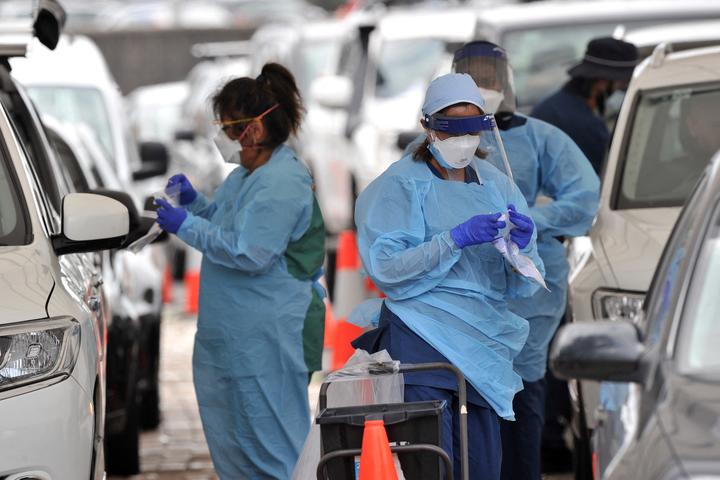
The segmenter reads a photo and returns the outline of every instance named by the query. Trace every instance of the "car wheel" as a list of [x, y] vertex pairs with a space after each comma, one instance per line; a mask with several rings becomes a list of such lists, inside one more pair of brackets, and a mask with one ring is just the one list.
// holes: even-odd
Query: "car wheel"
[[573, 467], [575, 476], [575, 480], [593, 480], [591, 443], [590, 440], [592, 431], [588, 428], [585, 415], [582, 388], [578, 384], [577, 391], [579, 409], [573, 409], [573, 415], [578, 416], [573, 421], [577, 428], [577, 432], [573, 432]]
[[108, 474], [126, 476], [138, 474], [140, 472], [139, 451], [140, 422], [139, 415], [139, 409], [136, 401], [134, 408], [130, 408], [126, 415], [125, 429], [120, 432], [108, 435], [106, 439], [105, 460]]
[[[112, 414], [106, 414], [105, 437], [105, 462], [108, 475], [123, 475], [127, 476], [136, 474], [140, 472], [139, 451], [140, 419], [139, 409], [138, 372], [138, 365], [139, 337], [139, 333], [130, 332], [130, 324], [126, 324], [124, 329], [116, 328], [126, 336], [120, 339], [116, 333], [114, 346], [117, 357], [108, 357], [108, 384], [114, 386], [116, 391], [108, 400], [106, 407]], [[117, 381], [117, 385], [112, 384]]]
[[141, 395], [140, 408], [140, 423], [143, 430], [153, 430], [159, 426], [161, 419], [160, 409], [159, 386], [160, 348], [160, 334], [161, 322], [159, 318], [153, 322], [149, 328], [146, 345], [148, 358], [147, 359], [148, 364], [147, 381], [145, 388]]

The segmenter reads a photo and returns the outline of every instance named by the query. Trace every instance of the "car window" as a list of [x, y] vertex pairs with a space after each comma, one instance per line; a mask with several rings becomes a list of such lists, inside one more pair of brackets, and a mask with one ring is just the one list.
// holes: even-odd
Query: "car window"
[[716, 205], [709, 227], [705, 236], [690, 284], [679, 333], [678, 364], [683, 371], [711, 373], [720, 371], [720, 302], [720, 233], [720, 205]]
[[500, 42], [505, 48], [512, 63], [516, 93], [519, 106], [536, 104], [544, 97], [558, 89], [568, 78], [566, 70], [582, 58], [584, 51], [589, 40], [595, 37], [612, 34], [616, 23], [586, 25], [576, 24], [506, 32]]
[[19, 189], [15, 178], [10, 169], [8, 160], [4, 152], [4, 149], [0, 149], [0, 247], [23, 245], [29, 243], [29, 223], [26, 218], [26, 213], [24, 200]]
[[100, 144], [108, 158], [115, 164], [113, 139], [111, 127], [108, 120], [109, 116], [102, 94], [98, 89], [90, 87], [66, 87], [34, 86], [28, 88], [30, 95], [40, 111], [61, 121], [73, 124], [81, 123], [86, 125], [93, 130]]
[[[651, 284], [645, 304], [647, 309], [640, 325], [646, 342], [650, 347], [658, 344], [664, 335], [665, 329], [675, 311], [674, 305], [682, 285], [680, 272], [687, 257], [686, 253], [691, 237], [688, 233], [700, 195], [694, 195], [682, 212], [667, 242], [659, 264]], [[695, 189], [699, 192], [703, 192], [708, 181], [704, 175]]]
[[342, 47], [342, 43], [334, 39], [326, 39], [322, 40], [306, 41], [300, 44], [294, 60], [297, 64], [295, 72], [299, 87], [302, 92], [308, 92], [312, 81], [319, 76], [326, 75], [336, 74], [339, 62], [339, 58]]
[[89, 184], [73, 151], [69, 145], [59, 136], [53, 132], [49, 132], [49, 138], [53, 145], [59, 158], [65, 169], [76, 192], [87, 193], [90, 189]]
[[685, 86], [668, 89], [640, 92], [634, 104], [634, 112], [624, 134], [626, 141], [620, 163], [621, 167], [615, 203], [617, 209], [665, 207], [677, 207], [683, 204], [711, 157], [720, 147], [720, 118], [717, 114], [720, 109], [720, 84]]
[[620, 22], [627, 30], [657, 24], [669, 20], [660, 18], [650, 20], [595, 23], [572, 23], [561, 25], [546, 26], [534, 29], [512, 30], [505, 32], [502, 36], [500, 44], [504, 46], [512, 63], [518, 105], [521, 110], [526, 111], [545, 97], [555, 91], [568, 80], [567, 69], [582, 59], [587, 43], [593, 38], [612, 35]]
[[425, 38], [387, 41], [383, 44], [379, 58], [376, 74], [376, 97], [387, 98], [399, 95], [418, 85], [424, 88], [432, 79], [446, 54], [445, 42], [439, 39]]

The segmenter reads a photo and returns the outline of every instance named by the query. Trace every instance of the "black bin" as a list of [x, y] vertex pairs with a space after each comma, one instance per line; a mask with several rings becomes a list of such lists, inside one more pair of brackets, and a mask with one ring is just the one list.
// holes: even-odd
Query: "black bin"
[[[365, 419], [383, 419], [389, 442], [401, 445], [429, 444], [441, 447], [443, 412], [447, 406], [444, 401], [429, 401], [331, 408], [324, 408], [315, 421], [320, 425], [322, 456], [337, 450], [361, 449]], [[439, 480], [441, 476], [441, 463], [437, 454], [430, 452], [398, 454], [406, 480]], [[355, 463], [354, 458], [344, 457], [329, 461], [327, 465], [327, 478], [334, 480], [355, 480]]]

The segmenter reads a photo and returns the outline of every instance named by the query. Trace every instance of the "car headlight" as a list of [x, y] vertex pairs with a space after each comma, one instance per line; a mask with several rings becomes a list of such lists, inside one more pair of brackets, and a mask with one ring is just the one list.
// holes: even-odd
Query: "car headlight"
[[[61, 380], [70, 375], [76, 362], [80, 348], [80, 324], [70, 317], [57, 317], [51, 319], [25, 322], [0, 327], [0, 393], [14, 388], [36, 384], [52, 379]], [[45, 386], [41, 383], [38, 388]]]
[[645, 295], [639, 292], [633, 292], [617, 290], [599, 289], [594, 292], [592, 301], [593, 313], [595, 319], [600, 320], [613, 320], [611, 321], [626, 320], [636, 322], [641, 314]]

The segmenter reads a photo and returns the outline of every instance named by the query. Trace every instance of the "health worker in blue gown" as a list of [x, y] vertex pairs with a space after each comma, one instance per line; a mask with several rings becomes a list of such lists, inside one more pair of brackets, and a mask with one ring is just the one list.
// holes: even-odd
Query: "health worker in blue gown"
[[216, 472], [224, 480], [290, 478], [310, 425], [307, 392], [308, 371], [319, 369], [323, 335], [324, 306], [315, 281], [319, 275], [324, 255], [324, 227], [307, 169], [284, 142], [299, 129], [302, 107], [296, 84], [291, 74], [279, 64], [266, 64], [257, 78], [240, 78], [229, 81], [213, 98], [213, 109], [221, 127], [215, 142], [226, 161], [239, 164], [210, 199], [195, 191], [184, 174], [171, 177], [168, 187], [180, 188], [180, 208], [159, 200], [158, 224], [203, 254], [197, 330], [193, 356], [193, 376], [203, 427]]
[[545, 410], [545, 376], [549, 344], [560, 322], [566, 307], [569, 269], [562, 238], [584, 235], [590, 228], [598, 207], [599, 181], [589, 161], [576, 144], [561, 130], [547, 123], [515, 112], [515, 94], [513, 90], [512, 74], [505, 50], [490, 42], [478, 41], [464, 45], [454, 54], [453, 71], [473, 76], [486, 102], [486, 109], [494, 113], [515, 180], [530, 207], [530, 215], [537, 229], [537, 248], [545, 266], [545, 280], [549, 290], [540, 289], [532, 297], [510, 299], [508, 303], [513, 312], [529, 321], [530, 331], [526, 344], [514, 361], [515, 370], [523, 379], [524, 389], [516, 395], [513, 403], [516, 422], [502, 422], [503, 454], [502, 479], [537, 480], [541, 478], [540, 452]]
[[[521, 377], [513, 370], [513, 360], [524, 344], [528, 333], [528, 322], [508, 309], [508, 298], [531, 296], [540, 286], [514, 270], [493, 243], [506, 228], [522, 254], [542, 273], [542, 263], [537, 253], [535, 229], [524, 198], [511, 179], [485, 159], [489, 152], [479, 151], [480, 137], [488, 118], [483, 112], [485, 102], [470, 75], [449, 73], [430, 83], [422, 109], [426, 139], [412, 152], [402, 157], [366, 188], [358, 198], [355, 215], [360, 255], [368, 275], [387, 296], [381, 308], [378, 328], [359, 337], [353, 345], [373, 352], [386, 348], [393, 358], [404, 363], [450, 362], [461, 370], [469, 383], [469, 433], [470, 479], [500, 479], [500, 418], [513, 419], [512, 398], [522, 387]], [[405, 374], [405, 401], [447, 400], [448, 409], [444, 415], [442, 446], [454, 460], [454, 478], [459, 478], [459, 431], [456, 407], [456, 379], [444, 373]]]

